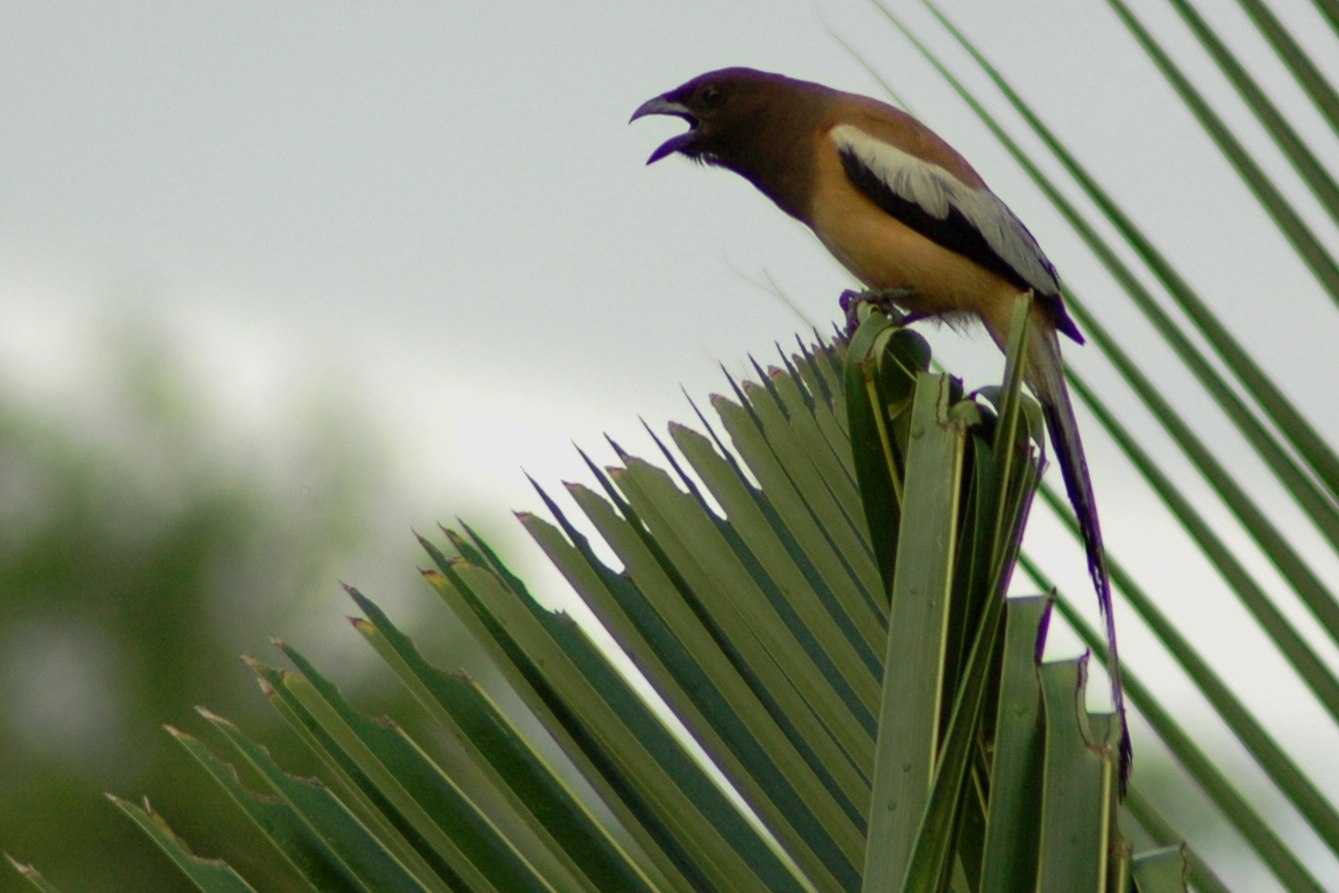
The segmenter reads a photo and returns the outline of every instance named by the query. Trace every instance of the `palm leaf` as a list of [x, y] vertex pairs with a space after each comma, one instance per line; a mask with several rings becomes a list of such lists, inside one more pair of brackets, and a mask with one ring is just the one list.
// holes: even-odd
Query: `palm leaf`
[[[1082, 662], [1038, 666], [1051, 600], [1004, 598], [1041, 468], [1020, 366], [1011, 361], [991, 403], [965, 396], [959, 382], [928, 371], [929, 353], [920, 337], [871, 311], [849, 345], [813, 344], [711, 403], [732, 444], [676, 424], [660, 445], [674, 475], [616, 448], [619, 465], [592, 469], [600, 490], [568, 485], [573, 504], [623, 565], [617, 570], [599, 557], [582, 528], [541, 489], [556, 525], [527, 514], [520, 520], [619, 644], [621, 657], [603, 653], [567, 615], [542, 607], [490, 546], [468, 528], [446, 532], [452, 555], [425, 539], [431, 587], [484, 645], [519, 700], [520, 715], [503, 710], [469, 678], [436, 669], [370, 598], [349, 590], [363, 615], [354, 625], [394, 670], [456, 753], [398, 723], [364, 717], [300, 652], [280, 642], [292, 672], [249, 661], [271, 701], [325, 767], [325, 783], [292, 778], [229, 722], [203, 714], [265, 792], [253, 792], [201, 741], [177, 732], [178, 739], [261, 827], [307, 885], [319, 889], [805, 891], [1077, 889], [1180, 889], [1181, 850], [1160, 851], [1132, 864], [1116, 825], [1115, 773], [1107, 718], [1086, 713]], [[163, 827], [153, 837], [185, 867], [184, 848]], [[1023, 301], [1010, 357], [1021, 356], [1028, 305]], [[575, 773], [602, 803], [603, 813], [574, 792]], [[648, 700], [638, 686], [650, 685], [663, 707]]]
[[[1042, 158], [1025, 154], [1000, 122], [910, 27], [884, 4], [877, 7], [948, 80], [1085, 241], [1129, 299], [1198, 380], [1212, 402], [1236, 428], [1331, 549], [1339, 551], [1339, 469], [1334, 450], [1311, 426], [1316, 413], [1297, 408], [1214, 314], [1209, 305], [1139, 229], [1126, 212], [970, 40], [929, 0], [928, 8], [1123, 239], [1129, 252], [1106, 242], [1043, 168]], [[1332, 720], [1339, 721], [1339, 695], [1329, 649], [1316, 643], [1231, 541], [1219, 514], [1194, 508], [1184, 485], [1164, 472], [1162, 458], [1151, 455], [1084, 381], [1070, 372], [1071, 387], [1166, 504], [1221, 577]], [[1076, 299], [1075, 316], [1240, 524], [1332, 643], [1339, 644], [1339, 601], [1318, 572], [1316, 556], [1303, 555], [1279, 520], [1277, 510], [1247, 495], [1243, 473], [1220, 456], [1220, 445], [1204, 443], [1140, 366]], [[1232, 693], [1197, 651], [1190, 630], [1177, 631], [1127, 571], [1114, 573], [1118, 587], [1265, 774], [1334, 855], [1339, 855], [1339, 810]], [[1267, 169], [1248, 155], [1189, 78], [1124, 3], [1114, 0], [1110, 4], [1262, 203], [1261, 207], [1285, 231], [1316, 278], [1316, 294], [1324, 294], [1331, 262], [1320, 245], [1325, 237], [1301, 224], [1302, 215], [1285, 200]], [[1177, 757], [1262, 860], [1289, 889], [1322, 890], [1291, 843], [1278, 839], [1231, 781], [1209, 770], [1212, 764], [1172, 747]], [[1332, 218], [1337, 213], [1327, 184], [1334, 176], [1315, 152], [1303, 148], [1239, 63], [1187, 1], [1173, 4], [1288, 158]], [[1335, 93], [1306, 55], [1259, 4], [1243, 3], [1323, 115]], [[1121, 257], [1131, 252], [1142, 261], [1217, 356], [1220, 372]], [[1044, 486], [1042, 496], [1078, 535], [1063, 500]], [[1030, 561], [1031, 579], [1046, 587], [1050, 583]], [[1061, 593], [1067, 616], [1078, 616]]]

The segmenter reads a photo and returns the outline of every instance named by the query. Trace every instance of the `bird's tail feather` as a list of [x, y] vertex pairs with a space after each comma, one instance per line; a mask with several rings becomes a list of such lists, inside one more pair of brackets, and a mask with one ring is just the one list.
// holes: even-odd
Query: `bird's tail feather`
[[1059, 343], [1054, 326], [1036, 324], [1031, 331], [1027, 379], [1041, 401], [1046, 423], [1070, 501], [1076, 515], [1087, 555], [1088, 568], [1104, 620], [1108, 651], [1107, 669], [1111, 682], [1113, 704], [1120, 724], [1119, 767], [1121, 790], [1127, 782], [1132, 753], [1126, 718], [1122, 679], [1117, 647], [1110, 581], [1093, 489], [1073, 408], [1065, 381]]

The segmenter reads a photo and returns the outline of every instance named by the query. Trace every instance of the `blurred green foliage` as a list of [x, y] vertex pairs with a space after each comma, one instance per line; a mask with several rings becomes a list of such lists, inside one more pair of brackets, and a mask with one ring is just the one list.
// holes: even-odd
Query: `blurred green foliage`
[[[38, 400], [11, 382], [0, 383], [0, 644], [0, 848], [21, 860], [38, 862], [49, 879], [67, 889], [185, 891], [191, 886], [106, 799], [104, 790], [133, 798], [146, 794], [204, 854], [223, 856], [275, 890], [283, 886], [263, 862], [272, 852], [162, 728], [164, 722], [194, 728], [199, 702], [273, 734], [264, 735], [290, 767], [303, 768], [301, 752], [286, 753], [279, 722], [237, 657], [244, 651], [265, 653], [268, 632], [291, 631], [319, 598], [327, 618], [343, 597], [335, 584], [353, 553], [367, 545], [373, 497], [387, 474], [387, 462], [352, 412], [319, 395], [284, 421], [282, 435], [247, 434], [226, 420], [157, 337], [139, 332], [106, 348], [103, 374], [79, 375], [79, 394]], [[412, 576], [413, 541], [406, 531], [402, 567]], [[3, 871], [0, 890], [24, 888], [18, 874]]]

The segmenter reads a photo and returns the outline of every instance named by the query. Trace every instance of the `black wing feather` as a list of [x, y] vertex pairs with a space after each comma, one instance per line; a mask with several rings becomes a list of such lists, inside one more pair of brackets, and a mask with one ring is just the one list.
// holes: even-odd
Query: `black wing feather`
[[[1052, 319], [1058, 330], [1082, 344], [1083, 337], [1065, 310], [1061, 296], [1055, 293], [1044, 293], [1026, 280], [1014, 266], [996, 252], [981, 232], [958, 207], [950, 203], [947, 216], [941, 218], [929, 213], [918, 203], [900, 195], [848, 145], [839, 145], [838, 149], [844, 170], [852, 183], [881, 209], [912, 229], [939, 245], [965, 257], [1015, 286], [1021, 292], [1033, 289], [1038, 302]], [[1053, 278], [1057, 278], [1049, 261], [1039, 257]]]

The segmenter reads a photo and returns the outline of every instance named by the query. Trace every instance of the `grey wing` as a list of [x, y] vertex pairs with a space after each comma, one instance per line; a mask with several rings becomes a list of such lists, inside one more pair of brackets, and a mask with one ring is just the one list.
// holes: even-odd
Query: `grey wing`
[[1077, 338], [1077, 329], [1064, 313], [1057, 273], [1030, 232], [1003, 202], [990, 191], [967, 186], [942, 167], [923, 160], [850, 124], [835, 126], [831, 132], [849, 180], [884, 211], [941, 246], [969, 258], [1022, 290], [1032, 289], [1044, 302], [1054, 302], [1059, 313], [1058, 328]]

